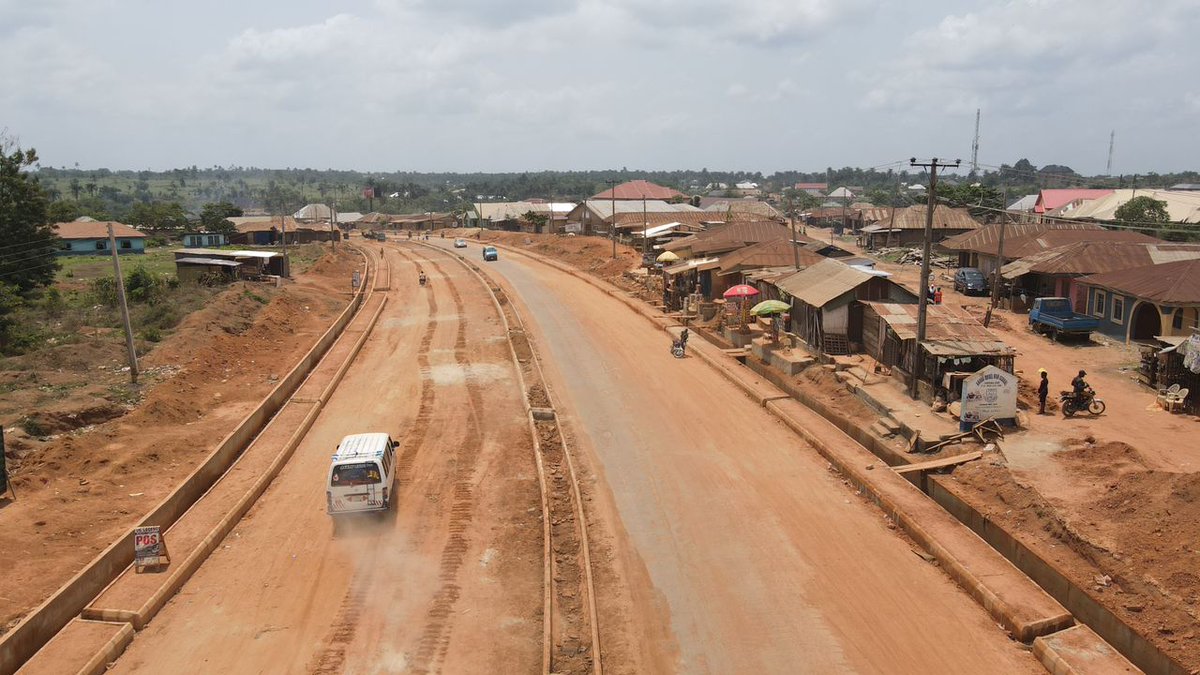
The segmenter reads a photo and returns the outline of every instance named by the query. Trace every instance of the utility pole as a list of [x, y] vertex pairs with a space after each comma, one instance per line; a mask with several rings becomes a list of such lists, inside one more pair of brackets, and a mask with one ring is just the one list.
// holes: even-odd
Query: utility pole
[[790, 195], [787, 199], [787, 209], [790, 220], [792, 240], [792, 246], [794, 261], [794, 267], [798, 272], [800, 269], [800, 262], [798, 250], [799, 249], [796, 230], [795, 212]]
[[933, 219], [936, 202], [937, 172], [939, 168], [958, 168], [961, 164], [961, 160], [956, 160], [952, 163], [940, 162], [935, 156], [927, 163], [917, 162], [916, 158], [910, 158], [910, 166], [926, 168], [930, 171], [930, 181], [927, 198], [927, 210], [924, 234], [920, 293], [919, 291], [917, 333], [914, 354], [913, 371], [911, 375], [910, 397], [917, 398], [919, 376], [923, 374], [923, 360], [920, 353], [921, 346], [926, 337], [928, 294], [933, 223]]
[[648, 221], [646, 199], [645, 194], [642, 195], [643, 207], [643, 264], [649, 252]]
[[610, 196], [611, 206], [610, 223], [609, 227], [610, 231], [610, 237], [612, 241], [612, 258], [616, 259], [617, 255], [616, 234], [615, 188], [619, 181], [615, 179], [609, 179], [604, 182], [610, 185]]
[[892, 202], [892, 207], [889, 216], [889, 224], [885, 242], [885, 247], [890, 247], [891, 243], [896, 211], [899, 207], [899, 193], [900, 177], [897, 173], [895, 192]]
[[332, 251], [336, 254], [336, 245], [335, 224], [336, 218], [335, 203], [331, 202], [330, 207], [330, 223], [331, 245]]
[[124, 287], [124, 279], [121, 271], [116, 240], [112, 222], [107, 225], [109, 244], [112, 254], [115, 285], [124, 327], [130, 371], [131, 383], [137, 384], [138, 374], [138, 367], [135, 347]]

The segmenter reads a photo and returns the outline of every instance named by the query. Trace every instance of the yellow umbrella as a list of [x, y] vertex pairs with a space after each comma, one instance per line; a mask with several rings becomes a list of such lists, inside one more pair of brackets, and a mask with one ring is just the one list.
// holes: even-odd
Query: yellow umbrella
[[679, 256], [670, 251], [665, 251], [656, 257], [656, 261], [663, 263], [675, 262], [679, 260]]

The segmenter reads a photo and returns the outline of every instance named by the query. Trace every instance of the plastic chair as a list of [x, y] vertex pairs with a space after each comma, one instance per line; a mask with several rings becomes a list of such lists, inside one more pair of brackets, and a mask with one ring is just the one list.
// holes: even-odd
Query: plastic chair
[[1164, 394], [1161, 398], [1164, 402], [1168, 411], [1174, 413], [1176, 406], [1183, 405], [1189, 393], [1189, 389], [1185, 388], [1181, 388], [1177, 392]]
[[1166, 408], [1168, 407], [1167, 402], [1169, 397], [1173, 397], [1177, 395], [1181, 387], [1178, 383], [1175, 383], [1166, 388], [1159, 388], [1158, 390], [1157, 401], [1161, 407]]

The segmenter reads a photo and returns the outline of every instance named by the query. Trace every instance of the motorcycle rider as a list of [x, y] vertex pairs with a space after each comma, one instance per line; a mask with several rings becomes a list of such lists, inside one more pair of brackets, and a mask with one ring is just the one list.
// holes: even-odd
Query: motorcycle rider
[[426, 285], [426, 283], [427, 279], [425, 274], [422, 270], [419, 274], [419, 284], [422, 286]]
[[1085, 379], [1086, 373], [1082, 368], [1071, 382], [1076, 399], [1081, 399], [1084, 393], [1089, 387]]

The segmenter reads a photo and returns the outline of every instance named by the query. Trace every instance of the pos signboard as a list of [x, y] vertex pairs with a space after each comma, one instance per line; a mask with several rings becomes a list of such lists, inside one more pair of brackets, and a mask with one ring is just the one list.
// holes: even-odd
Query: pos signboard
[[1017, 377], [994, 366], [987, 366], [964, 380], [962, 388], [961, 409], [961, 427], [966, 430], [981, 422], [991, 419], [1002, 420], [1009, 420], [1017, 418]]
[[133, 534], [135, 561], [136, 568], [150, 567], [164, 565], [169, 562], [164, 541], [159, 526], [136, 527]]

